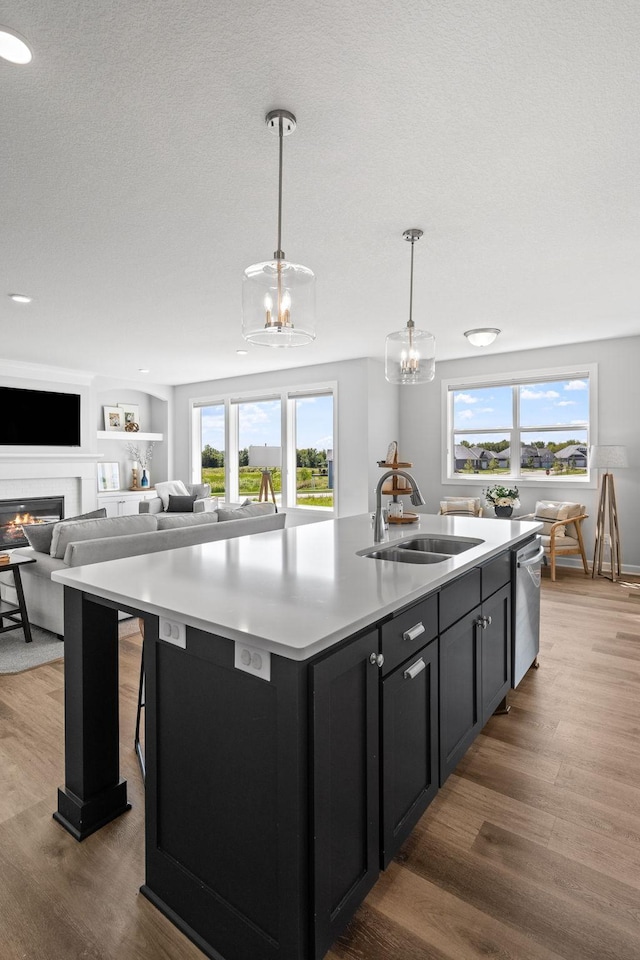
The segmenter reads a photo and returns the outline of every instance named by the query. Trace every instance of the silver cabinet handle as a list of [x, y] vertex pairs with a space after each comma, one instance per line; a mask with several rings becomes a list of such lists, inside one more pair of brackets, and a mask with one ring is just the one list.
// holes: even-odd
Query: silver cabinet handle
[[425, 628], [422, 622], [420, 622], [415, 625], [403, 633], [403, 639], [407, 641], [412, 641], [425, 632]]
[[487, 626], [491, 625], [492, 621], [491, 616], [481, 616], [475, 620], [475, 625], [482, 628], [483, 630], [487, 628]]
[[404, 671], [404, 679], [413, 679], [416, 677], [425, 669], [426, 665], [423, 659], [419, 658], [411, 667]]
[[382, 667], [384, 663], [384, 654], [377, 654], [373, 651], [370, 655], [369, 660], [372, 665], [377, 665], [378, 667]]

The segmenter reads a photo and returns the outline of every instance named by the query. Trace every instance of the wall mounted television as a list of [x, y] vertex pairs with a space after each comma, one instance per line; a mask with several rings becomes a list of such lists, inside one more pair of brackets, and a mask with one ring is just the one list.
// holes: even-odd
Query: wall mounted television
[[32, 446], [77, 447], [81, 445], [80, 408], [81, 398], [78, 393], [62, 393], [0, 386], [0, 446]]

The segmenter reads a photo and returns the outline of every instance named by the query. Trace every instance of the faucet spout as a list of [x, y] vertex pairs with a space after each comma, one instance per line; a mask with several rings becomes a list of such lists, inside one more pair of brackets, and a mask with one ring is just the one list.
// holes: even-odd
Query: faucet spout
[[410, 499], [412, 504], [415, 506], [423, 505], [425, 502], [416, 482], [412, 475], [403, 470], [388, 470], [381, 476], [376, 487], [376, 508], [374, 524], [374, 542], [381, 542], [384, 538], [384, 525], [382, 515], [382, 507], [381, 502], [383, 484], [389, 477], [396, 476], [402, 476], [409, 482], [411, 489]]

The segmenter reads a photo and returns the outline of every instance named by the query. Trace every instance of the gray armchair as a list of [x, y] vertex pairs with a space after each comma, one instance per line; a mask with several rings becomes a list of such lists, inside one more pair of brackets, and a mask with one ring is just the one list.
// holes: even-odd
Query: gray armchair
[[[195, 484], [186, 484], [185, 486], [190, 496], [197, 496], [193, 504], [193, 512], [197, 513], [214, 511], [217, 506], [217, 498], [211, 498], [211, 489], [210, 484], [204, 483], [199, 483]], [[160, 496], [139, 502], [139, 513], [159, 514], [165, 512], [163, 500]], [[162, 484], [158, 484], [157, 487], [162, 487]]]

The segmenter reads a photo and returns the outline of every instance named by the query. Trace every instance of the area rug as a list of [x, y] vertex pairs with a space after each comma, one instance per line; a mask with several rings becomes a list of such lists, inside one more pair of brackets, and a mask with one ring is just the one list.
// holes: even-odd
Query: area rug
[[[26, 643], [22, 629], [17, 629], [0, 635], [0, 675], [18, 673], [43, 664], [63, 659], [64, 655], [64, 644], [53, 634], [37, 626], [31, 625], [32, 643]], [[119, 634], [120, 638], [133, 635], [139, 632], [138, 618], [123, 620], [119, 625]]]

